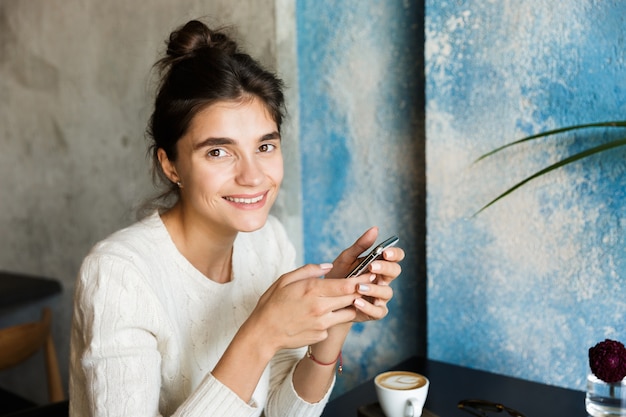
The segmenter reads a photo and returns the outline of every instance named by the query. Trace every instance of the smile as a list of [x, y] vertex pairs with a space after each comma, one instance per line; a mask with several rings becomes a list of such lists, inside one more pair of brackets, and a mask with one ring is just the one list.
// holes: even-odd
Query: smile
[[223, 197], [227, 200], [238, 204], [254, 204], [259, 202], [263, 199], [265, 195], [264, 194], [259, 196], [251, 198], [226, 197]]

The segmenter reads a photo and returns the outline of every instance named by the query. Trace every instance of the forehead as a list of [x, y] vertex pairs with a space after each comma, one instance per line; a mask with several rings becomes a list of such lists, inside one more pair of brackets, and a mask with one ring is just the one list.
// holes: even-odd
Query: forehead
[[246, 133], [250, 134], [258, 131], [264, 134], [277, 130], [277, 125], [270, 112], [264, 102], [254, 97], [233, 101], [219, 101], [201, 109], [191, 120], [189, 132], [202, 135], [223, 136], [229, 137], [237, 132], [241, 134]]

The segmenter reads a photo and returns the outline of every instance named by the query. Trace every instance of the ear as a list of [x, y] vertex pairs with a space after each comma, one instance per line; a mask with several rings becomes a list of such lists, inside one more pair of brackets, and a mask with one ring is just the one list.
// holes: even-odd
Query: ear
[[172, 162], [169, 159], [164, 149], [160, 148], [157, 151], [157, 156], [162, 170], [169, 180], [176, 184], [180, 182], [180, 178], [177, 173], [176, 168]]

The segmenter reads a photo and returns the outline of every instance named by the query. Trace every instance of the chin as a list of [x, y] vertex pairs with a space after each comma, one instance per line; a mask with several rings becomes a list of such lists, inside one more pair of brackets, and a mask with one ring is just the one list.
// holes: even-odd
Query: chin
[[253, 232], [258, 230], [262, 228], [266, 224], [268, 216], [267, 215], [262, 218], [246, 221], [241, 222], [237, 225], [237, 229], [241, 232]]

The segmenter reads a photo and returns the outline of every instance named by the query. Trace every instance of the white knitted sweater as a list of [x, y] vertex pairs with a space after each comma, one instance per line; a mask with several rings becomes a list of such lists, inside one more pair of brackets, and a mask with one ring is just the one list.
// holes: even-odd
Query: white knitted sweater
[[233, 279], [230, 283], [220, 284], [208, 279], [197, 270], [178, 252], [157, 212], [95, 245], [84, 261], [77, 280], [71, 338], [70, 381], [70, 415], [74, 417], [105, 416], [133, 417], [172, 416], [255, 416], [314, 417], [320, 415], [328, 399], [332, 387], [320, 403], [309, 404], [297, 396], [292, 383], [292, 374], [296, 363], [303, 355], [303, 349], [281, 351], [272, 361], [264, 373], [249, 405], [211, 375], [212, 370], [238, 329], [254, 308], [259, 298], [277, 277], [294, 268], [295, 253], [280, 222], [272, 216], [261, 230], [251, 233], [240, 233], [235, 241], [232, 262]]

